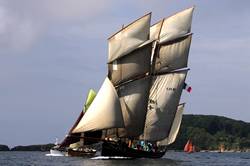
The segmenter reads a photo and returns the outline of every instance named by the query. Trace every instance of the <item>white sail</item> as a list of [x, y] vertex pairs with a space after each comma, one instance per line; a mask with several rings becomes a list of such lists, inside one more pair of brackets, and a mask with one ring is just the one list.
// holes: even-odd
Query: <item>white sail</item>
[[155, 62], [155, 67], [154, 71], [157, 72], [162, 72], [171, 71], [182, 68], [187, 67], [188, 57], [190, 47], [191, 43], [192, 35], [189, 35], [178, 39], [164, 44], [159, 46], [159, 49], [157, 50]]
[[149, 72], [151, 63], [150, 64], [151, 57], [152, 43], [148, 43], [148, 44], [143, 46], [120, 58], [114, 61], [112, 62], [114, 63], [109, 64], [109, 77], [111, 81], [114, 85], [118, 85], [117, 84], [136, 77], [146, 73]]
[[179, 131], [181, 125], [183, 113], [185, 104], [180, 104], [177, 109], [176, 114], [175, 112], [175, 117], [170, 131], [168, 137], [161, 141], [157, 142], [157, 145], [160, 146], [166, 146], [171, 144], [175, 141]]
[[140, 79], [126, 84], [121, 86], [118, 88], [118, 92], [120, 99], [122, 108], [122, 112], [124, 120], [125, 129], [119, 129], [119, 136], [125, 137], [124, 136], [134, 137], [138, 136], [143, 133], [144, 126], [147, 109], [148, 98], [150, 85], [150, 77], [146, 77], [141, 79]]
[[137, 20], [126, 27], [111, 37], [109, 39], [109, 52], [108, 63], [109, 63], [129, 53], [135, 49], [144, 42], [148, 40], [149, 38], [150, 29], [151, 13], [150, 13]]
[[123, 117], [122, 116], [121, 107], [117, 93], [115, 89], [112, 84], [108, 78], [106, 78], [103, 84], [93, 102], [90, 106], [87, 111], [73, 131], [73, 133], [77, 133], [82, 132], [99, 130], [112, 128], [115, 127], [124, 127]]
[[172, 16], [165, 19], [164, 20], [160, 33], [160, 43], [162, 43], [170, 41], [174, 39], [176, 39], [190, 33], [191, 29], [192, 18], [194, 7], [191, 7], [176, 14]]
[[150, 92], [149, 99], [148, 108], [143, 136], [144, 140], [157, 141], [165, 139], [168, 135], [175, 115], [182, 91], [187, 72], [187, 70], [182, 70], [184, 71], [180, 71], [162, 75], [155, 76], [153, 79], [153, 83]]

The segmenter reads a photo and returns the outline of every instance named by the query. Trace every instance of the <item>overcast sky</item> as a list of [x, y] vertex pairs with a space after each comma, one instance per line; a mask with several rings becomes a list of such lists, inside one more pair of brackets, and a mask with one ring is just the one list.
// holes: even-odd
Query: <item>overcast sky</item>
[[6, 144], [10, 146], [54, 142], [57, 136], [61, 141], [77, 117], [82, 108], [87, 92], [89, 88], [99, 89], [107, 73], [107, 38], [113, 33], [120, 29], [123, 24], [127, 24], [134, 20], [151, 11], [153, 12], [152, 24], [165, 17], [191, 6], [196, 5], [193, 19], [192, 32], [194, 33], [190, 53], [189, 65], [191, 69], [186, 82], [192, 86], [193, 90], [191, 94], [184, 93], [182, 100], [187, 102], [185, 114], [209, 114], [220, 115], [239, 120], [250, 122], [250, 14], [250, 1], [246, 0], [209, 0], [205, 1], [197, 0], [176, 1], [172, 0], [128, 0], [124, 1], [120, 0], [45, 0], [41, 1], [27, 0], [0, 0], [0, 139], [0, 144]]

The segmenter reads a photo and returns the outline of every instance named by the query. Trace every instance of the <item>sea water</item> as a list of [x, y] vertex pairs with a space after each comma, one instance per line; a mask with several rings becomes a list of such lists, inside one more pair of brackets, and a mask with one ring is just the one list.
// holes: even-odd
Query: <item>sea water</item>
[[40, 166], [38, 165], [45, 166], [91, 166], [95, 165], [106, 166], [126, 166], [130, 165], [141, 166], [160, 166], [164, 165], [169, 166], [190, 166], [188, 165], [199, 166], [203, 165], [206, 166], [250, 166], [250, 153], [224, 153], [200, 152], [189, 154], [181, 152], [167, 152], [163, 158], [159, 159], [146, 159], [122, 160], [92, 160], [88, 158], [76, 157], [57, 157], [45, 156], [46, 152], [0, 152], [0, 166]]

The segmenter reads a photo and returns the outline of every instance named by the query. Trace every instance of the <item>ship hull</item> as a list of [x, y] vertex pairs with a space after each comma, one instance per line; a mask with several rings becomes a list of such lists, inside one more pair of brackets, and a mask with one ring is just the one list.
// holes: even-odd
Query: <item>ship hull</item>
[[96, 151], [91, 151], [79, 150], [75, 150], [69, 149], [68, 152], [68, 156], [75, 157], [90, 157], [95, 155]]
[[160, 158], [164, 155], [166, 151], [158, 152], [147, 151], [139, 150], [127, 147], [128, 146], [124, 143], [108, 142], [104, 142], [102, 145], [102, 150], [101, 155], [104, 156], [121, 156], [125, 157], [140, 158]]

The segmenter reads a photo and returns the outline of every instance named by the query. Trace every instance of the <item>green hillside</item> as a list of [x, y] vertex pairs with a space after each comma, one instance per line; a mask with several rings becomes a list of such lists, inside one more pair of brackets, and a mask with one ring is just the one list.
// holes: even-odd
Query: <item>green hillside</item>
[[20, 146], [15, 146], [15, 147], [10, 150], [12, 151], [48, 151], [54, 146], [56, 145], [54, 144], [42, 144], [40, 145], [36, 145]]
[[220, 145], [224, 145], [226, 150], [241, 150], [250, 149], [250, 123], [235, 120], [224, 117], [211, 115], [184, 115], [181, 126], [180, 131], [174, 144], [169, 147], [171, 149], [182, 150], [186, 143], [188, 139], [191, 139], [198, 149], [205, 150], [217, 150]]

